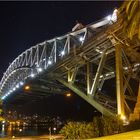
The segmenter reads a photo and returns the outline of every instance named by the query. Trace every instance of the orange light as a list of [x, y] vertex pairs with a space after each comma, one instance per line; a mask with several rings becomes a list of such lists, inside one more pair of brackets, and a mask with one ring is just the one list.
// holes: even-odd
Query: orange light
[[28, 85], [24, 87], [25, 90], [29, 90], [30, 89], [30, 85], [29, 87]]
[[71, 93], [67, 93], [66, 96], [69, 97], [71, 96]]

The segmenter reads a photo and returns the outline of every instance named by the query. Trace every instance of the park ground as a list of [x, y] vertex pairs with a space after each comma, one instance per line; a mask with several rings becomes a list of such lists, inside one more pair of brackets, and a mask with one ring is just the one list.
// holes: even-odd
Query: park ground
[[[117, 134], [109, 136], [99, 137], [100, 138], [87, 139], [90, 140], [140, 140], [140, 130], [134, 130], [136, 131], [131, 131], [129, 132]], [[0, 140], [14, 140], [12, 139], [19, 140], [40, 140], [38, 139], [43, 140], [51, 139], [52, 138], [53, 140], [55, 139], [57, 139], [55, 140], [60, 139], [58, 140], [63, 139], [62, 136], [58, 135], [52, 135], [50, 139], [50, 136], [48, 135], [43, 135], [45, 136], [30, 137], [19, 137], [15, 138], [17, 137], [9, 138], [0, 138]]]

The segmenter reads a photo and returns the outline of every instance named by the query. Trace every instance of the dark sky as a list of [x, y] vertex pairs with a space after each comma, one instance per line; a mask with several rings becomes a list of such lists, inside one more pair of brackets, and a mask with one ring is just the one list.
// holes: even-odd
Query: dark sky
[[66, 33], [67, 32], [71, 31], [72, 27], [75, 25], [75, 21], [78, 20], [84, 24], [88, 24], [104, 17], [112, 13], [114, 7], [119, 7], [121, 2], [115, 1], [103, 1], [95, 2], [97, 1], [87, 2], [49, 2], [0, 2], [0, 79], [10, 63], [21, 53], [26, 49], [38, 43], [43, 41]]

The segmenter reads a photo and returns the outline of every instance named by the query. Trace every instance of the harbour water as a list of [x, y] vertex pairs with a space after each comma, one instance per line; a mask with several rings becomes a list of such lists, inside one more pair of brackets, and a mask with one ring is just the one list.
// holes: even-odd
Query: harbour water
[[[50, 131], [49, 127], [45, 126], [17, 126], [9, 125], [7, 126], [3, 124], [0, 126], [0, 138], [7, 137], [14, 137], [12, 136], [16, 137], [29, 136], [37, 136], [44, 135], [48, 135], [50, 133], [49, 129]], [[54, 134], [56, 133], [56, 129], [55, 131], [52, 127], [51, 129], [51, 133]]]

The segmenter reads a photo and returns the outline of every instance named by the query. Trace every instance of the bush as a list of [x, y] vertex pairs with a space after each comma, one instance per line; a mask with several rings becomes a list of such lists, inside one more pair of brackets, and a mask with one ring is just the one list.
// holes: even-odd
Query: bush
[[65, 138], [72, 139], [84, 139], [98, 137], [102, 136], [111, 135], [117, 133], [122, 132], [122, 122], [121, 122], [116, 118], [102, 116], [98, 117], [100, 116], [93, 118], [93, 122], [88, 123], [84, 122], [68, 122], [60, 131], [61, 134], [64, 135]]
[[64, 135], [66, 137], [64, 138], [73, 139], [80, 139], [91, 138], [95, 137], [94, 132], [94, 130], [93, 123], [77, 122], [69, 122], [60, 130], [60, 134]]

